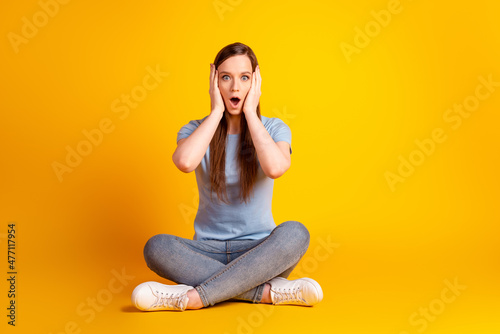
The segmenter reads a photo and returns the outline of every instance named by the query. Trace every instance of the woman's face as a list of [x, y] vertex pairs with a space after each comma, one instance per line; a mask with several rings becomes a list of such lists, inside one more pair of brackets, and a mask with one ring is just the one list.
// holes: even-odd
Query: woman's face
[[[238, 56], [233, 56], [227, 59], [218, 66], [218, 70], [219, 82], [218, 80], [219, 89], [223, 98], [226, 108], [230, 114], [235, 115], [241, 113], [245, 100], [251, 86], [252, 72], [252, 67], [250, 59], [245, 55], [236, 55]], [[238, 102], [237, 100], [231, 98], [239, 98]]]

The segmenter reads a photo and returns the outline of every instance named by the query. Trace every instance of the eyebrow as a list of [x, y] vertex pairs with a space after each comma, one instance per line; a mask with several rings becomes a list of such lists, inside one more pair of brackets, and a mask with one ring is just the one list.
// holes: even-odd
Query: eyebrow
[[[246, 74], [251, 74], [251, 72], [247, 71], [243, 72], [240, 73], [243, 74], [248, 73]], [[222, 71], [224, 72], [220, 72], [220, 74], [227, 73], [228, 74], [232, 74], [230, 72]]]

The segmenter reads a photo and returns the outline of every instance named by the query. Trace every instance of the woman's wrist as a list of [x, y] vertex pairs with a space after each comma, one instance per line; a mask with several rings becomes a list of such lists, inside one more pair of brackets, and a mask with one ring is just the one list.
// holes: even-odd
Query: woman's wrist
[[221, 118], [222, 119], [224, 112], [224, 110], [214, 109], [212, 109], [210, 115], [214, 115], [218, 117], [220, 121]]

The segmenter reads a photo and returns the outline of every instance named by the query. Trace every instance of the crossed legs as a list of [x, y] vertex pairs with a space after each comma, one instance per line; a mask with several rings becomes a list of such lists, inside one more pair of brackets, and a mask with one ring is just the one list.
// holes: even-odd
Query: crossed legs
[[229, 299], [244, 300], [258, 303], [267, 301], [268, 295], [263, 293], [269, 291], [269, 284], [265, 283], [277, 276], [287, 278], [307, 250], [310, 238], [309, 233], [304, 225], [296, 221], [286, 221], [276, 227], [268, 237], [258, 240], [234, 240], [229, 242], [216, 240], [202, 241], [196, 241], [165, 234], [159, 234], [148, 240], [144, 249], [144, 254], [148, 267], [159, 275], [179, 284], [185, 284], [195, 287], [187, 293], [192, 305], [188, 304], [188, 308], [198, 308], [197, 301], [201, 301], [202, 305], [206, 307]]

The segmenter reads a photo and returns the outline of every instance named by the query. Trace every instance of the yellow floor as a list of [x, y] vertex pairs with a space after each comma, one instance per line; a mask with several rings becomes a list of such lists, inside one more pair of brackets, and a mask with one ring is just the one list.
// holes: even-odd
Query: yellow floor
[[[418, 251], [398, 249], [405, 254], [407, 261], [392, 261], [401, 257], [388, 255], [394, 251], [390, 247], [370, 253], [360, 249], [353, 243], [336, 243], [319, 237], [312, 241], [308, 251], [289, 279], [306, 276], [316, 279], [322, 285], [325, 300], [313, 307], [277, 306], [239, 302], [224, 302], [202, 310], [179, 312], [140, 312], [131, 305], [130, 295], [134, 287], [143, 281], [154, 280], [166, 283], [170, 282], [160, 279], [143, 264], [139, 253], [113, 266], [101, 256], [102, 263], [85, 259], [65, 266], [54, 257], [52, 262], [27, 263], [18, 275], [17, 322], [15, 329], [8, 325], [8, 332], [37, 333], [140, 333], [146, 331], [178, 331], [189, 328], [207, 333], [270, 333], [279, 332], [302, 333], [393, 333], [397, 334], [416, 333], [498, 333], [500, 322], [498, 315], [500, 293], [493, 269], [471, 263], [478, 252], [462, 258], [462, 267], [455, 267], [450, 258], [447, 267], [443, 262], [421, 257]], [[140, 242], [131, 242], [131, 250], [140, 250]]]

